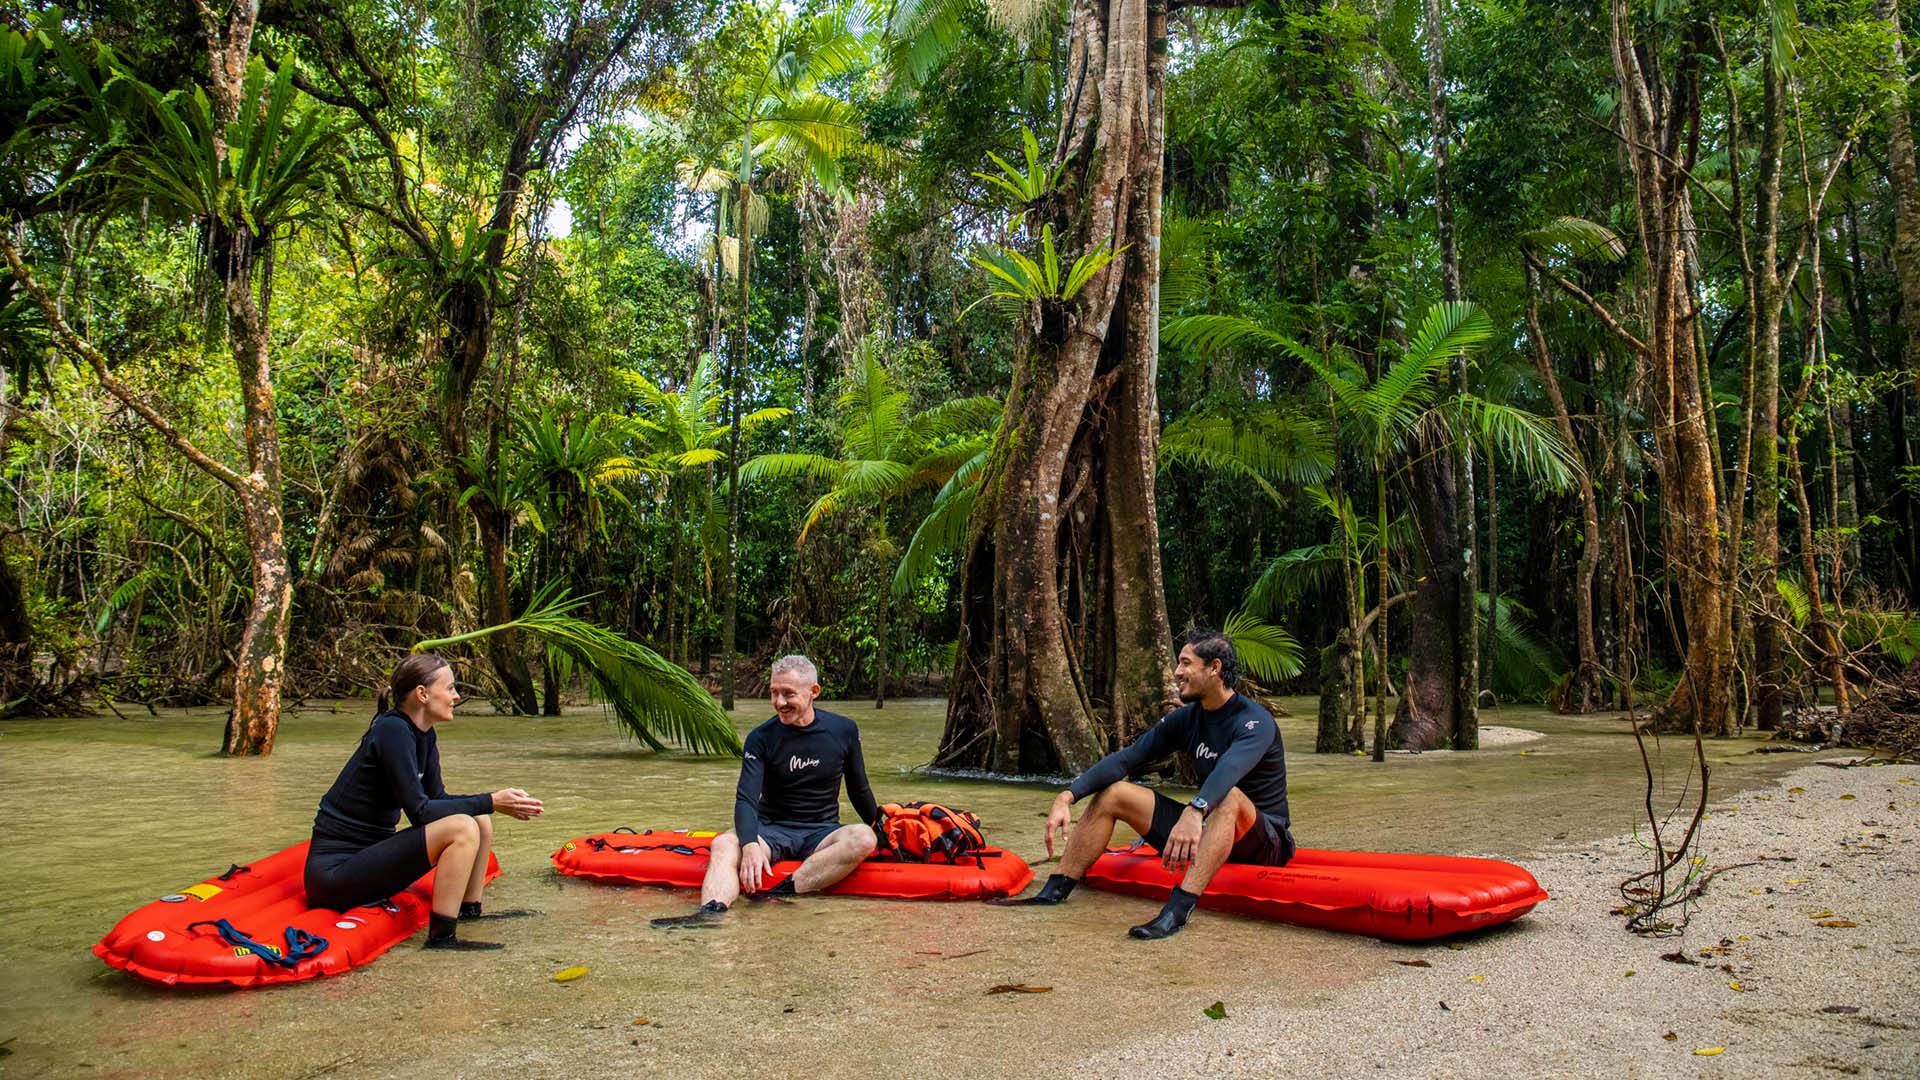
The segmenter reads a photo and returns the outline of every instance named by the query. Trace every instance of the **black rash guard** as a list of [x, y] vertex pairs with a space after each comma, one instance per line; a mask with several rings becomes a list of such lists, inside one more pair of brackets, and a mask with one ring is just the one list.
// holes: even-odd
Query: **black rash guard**
[[492, 794], [452, 796], [444, 789], [435, 731], [420, 731], [404, 714], [396, 711], [377, 716], [334, 783], [320, 802], [313, 829], [315, 845], [366, 847], [392, 836], [402, 812], [414, 828], [454, 814], [488, 815], [493, 809]]
[[1196, 701], [1173, 711], [1129, 745], [1099, 760], [1069, 786], [1077, 802], [1181, 750], [1190, 754], [1201, 781], [1199, 795], [1215, 807], [1235, 786], [1282, 831], [1290, 827], [1284, 754], [1278, 726], [1269, 712], [1243, 695], [1235, 694], [1219, 711], [1207, 711]]
[[872, 822], [879, 810], [868, 782], [857, 725], [844, 716], [816, 709], [811, 723], [803, 727], [782, 723], [776, 715], [752, 731], [745, 741], [734, 815], [735, 834], [743, 845], [759, 837], [761, 823], [785, 825], [813, 825], [839, 822], [839, 789], [844, 775], [848, 797], [862, 822]]

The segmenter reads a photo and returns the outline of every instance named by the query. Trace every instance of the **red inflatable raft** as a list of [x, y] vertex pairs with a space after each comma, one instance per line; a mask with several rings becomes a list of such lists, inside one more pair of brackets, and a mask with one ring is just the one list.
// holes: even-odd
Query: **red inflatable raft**
[[[228, 871], [143, 906], [122, 919], [91, 951], [111, 966], [162, 985], [224, 985], [247, 987], [298, 981], [340, 973], [368, 963], [428, 924], [433, 872], [385, 903], [338, 912], [308, 906], [302, 878], [308, 845], [306, 841], [266, 858]], [[500, 874], [497, 860], [489, 854], [488, 881]]]
[[[712, 832], [618, 830], [570, 840], [551, 857], [561, 874], [602, 882], [693, 888], [701, 886], [709, 860]], [[915, 900], [972, 900], [1011, 895], [1023, 889], [1034, 877], [1030, 866], [1017, 855], [996, 847], [962, 857], [958, 864], [904, 862], [888, 857], [869, 858], [845, 879], [823, 892], [829, 894]], [[798, 861], [775, 862], [767, 886], [777, 885], [800, 866]]]
[[[1300, 849], [1284, 868], [1229, 864], [1220, 869], [1200, 900], [1199, 905], [1298, 925], [1404, 941], [1423, 940], [1483, 928], [1519, 918], [1548, 897], [1528, 871], [1505, 861], [1476, 858]], [[1164, 869], [1152, 847], [1108, 851], [1086, 872], [1085, 883], [1100, 889], [1164, 899], [1181, 877]]]

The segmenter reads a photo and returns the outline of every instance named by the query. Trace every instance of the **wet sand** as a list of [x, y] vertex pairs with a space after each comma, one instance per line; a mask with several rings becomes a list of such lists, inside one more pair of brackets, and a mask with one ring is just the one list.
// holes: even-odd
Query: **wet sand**
[[[448, 785], [457, 792], [518, 784], [547, 799], [549, 813], [532, 823], [500, 822], [497, 845], [504, 871], [488, 902], [542, 910], [544, 917], [487, 925], [504, 952], [448, 956], [403, 945], [375, 964], [339, 978], [256, 991], [187, 993], [154, 989], [104, 967], [86, 949], [127, 910], [213, 873], [304, 839], [317, 801], [368, 720], [364, 702], [290, 715], [275, 755], [262, 761], [218, 758], [219, 712], [0, 723], [0, 1045], [3, 1076], [554, 1076], [606, 1071], [717, 1077], [771, 1069], [826, 1076], [1069, 1073], [1147, 1027], [1187, 1033], [1209, 1002], [1322, 1004], [1380, 981], [1380, 943], [1207, 913], [1170, 943], [1133, 943], [1124, 929], [1152, 915], [1151, 902], [1082, 890], [1063, 908], [1038, 911], [829, 898], [741, 905], [718, 930], [666, 934], [647, 929], [645, 919], [689, 909], [691, 893], [591, 885], [554, 875], [546, 856], [567, 838], [614, 827], [719, 827], [730, 819], [735, 762], [649, 753], [621, 740], [597, 709], [541, 720], [466, 715], [441, 733]], [[1311, 755], [1312, 701], [1297, 698], [1281, 724], [1289, 747], [1295, 831], [1302, 845], [1488, 855], [1521, 860], [1628, 832], [1642, 793], [1639, 760], [1624, 720], [1568, 719], [1512, 706], [1488, 714], [1485, 722], [1542, 733], [1546, 738], [1473, 752], [1394, 756], [1386, 763]], [[883, 800], [936, 799], [980, 812], [994, 841], [1038, 863], [1049, 786], [935, 779], [912, 773], [938, 742], [941, 702], [835, 705], [861, 723], [874, 787]], [[1717, 793], [1767, 784], [1805, 756], [1753, 754], [1750, 739], [1711, 743]], [[1605, 913], [1556, 898], [1518, 924], [1528, 933], [1570, 925], [1624, 938]], [[1668, 740], [1665, 770], [1678, 785], [1688, 744]], [[1047, 994], [986, 994], [1006, 982], [1052, 986]], [[586, 964], [589, 976], [557, 985], [553, 971]], [[735, 714], [742, 731], [767, 715], [758, 704]]]

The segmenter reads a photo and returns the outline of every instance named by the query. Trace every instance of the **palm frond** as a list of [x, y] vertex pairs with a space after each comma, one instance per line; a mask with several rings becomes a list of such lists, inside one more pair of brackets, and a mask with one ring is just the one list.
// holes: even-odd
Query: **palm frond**
[[540, 589], [518, 619], [452, 637], [421, 641], [412, 648], [417, 653], [483, 638], [507, 629], [524, 632], [566, 657], [581, 670], [589, 672], [597, 692], [605, 698], [625, 731], [658, 752], [670, 741], [702, 754], [725, 753], [740, 756], [741, 744], [727, 715], [689, 672], [639, 644], [572, 614], [585, 601], [570, 599], [565, 589], [552, 585]]
[[1541, 228], [1522, 234], [1522, 240], [1536, 247], [1566, 249], [1574, 258], [1616, 262], [1627, 257], [1626, 245], [1613, 230], [1590, 220], [1573, 216], [1560, 216]]
[[1257, 614], [1268, 614], [1303, 596], [1324, 594], [1338, 585], [1345, 555], [1340, 544], [1330, 542], [1288, 550], [1273, 558], [1248, 590], [1242, 603], [1246, 611]]
[[1222, 631], [1232, 643], [1243, 666], [1258, 678], [1271, 682], [1279, 682], [1299, 675], [1303, 669], [1299, 644], [1288, 632], [1245, 611], [1237, 611], [1228, 616]]
[[1560, 492], [1568, 489], [1583, 471], [1578, 452], [1566, 444], [1557, 429], [1542, 418], [1526, 410], [1464, 394], [1452, 407], [1477, 442], [1498, 452], [1514, 467], [1534, 481]]

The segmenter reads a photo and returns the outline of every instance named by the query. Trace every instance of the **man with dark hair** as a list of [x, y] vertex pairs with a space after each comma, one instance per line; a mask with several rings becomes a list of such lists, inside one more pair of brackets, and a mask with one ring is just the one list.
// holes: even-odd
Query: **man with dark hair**
[[[1186, 635], [1174, 675], [1183, 704], [1128, 746], [1099, 760], [1057, 797], [1047, 819], [1045, 844], [1052, 856], [1056, 831], [1067, 840], [1059, 868], [1035, 895], [1008, 904], [1047, 905], [1062, 903], [1110, 841], [1116, 822], [1125, 821], [1161, 853], [1163, 866], [1186, 873], [1156, 918], [1129, 931], [1137, 939], [1165, 938], [1180, 930], [1215, 872], [1227, 861], [1281, 867], [1294, 853], [1287, 799], [1284, 754], [1278, 727], [1268, 710], [1234, 691], [1240, 668], [1232, 642], [1218, 630], [1197, 629]], [[1199, 794], [1184, 804], [1126, 779], [1176, 752], [1188, 752], [1201, 782]], [[1077, 829], [1071, 827], [1071, 805], [1090, 796], [1092, 800]]]

